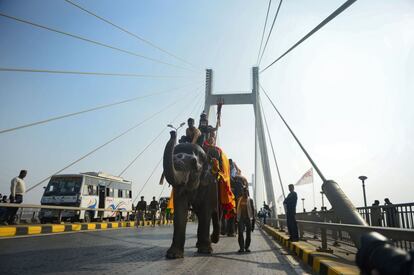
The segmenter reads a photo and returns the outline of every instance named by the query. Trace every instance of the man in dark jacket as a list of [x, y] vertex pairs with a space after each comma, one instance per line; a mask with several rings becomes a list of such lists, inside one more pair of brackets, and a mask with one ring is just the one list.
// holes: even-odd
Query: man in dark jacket
[[145, 216], [147, 205], [146, 201], [144, 200], [144, 196], [141, 196], [141, 200], [138, 203], [136, 208], [137, 216], [137, 227], [139, 224], [141, 220], [142, 222], [142, 226], [146, 225], [145, 224]]
[[294, 242], [299, 241], [299, 237], [296, 219], [295, 219], [297, 200], [297, 195], [295, 191], [294, 190], [294, 186], [295, 185], [291, 184], [289, 186], [288, 185], [290, 193], [285, 199], [283, 203], [285, 205], [287, 222], [288, 229], [289, 235], [290, 236], [289, 240]]
[[168, 204], [166, 199], [162, 199], [160, 205], [160, 225], [166, 223], [166, 214], [167, 206]]
[[152, 201], [150, 203], [149, 208], [151, 215], [151, 219], [152, 225], [154, 228], [156, 221], [156, 214], [159, 208], [159, 204], [157, 200], [156, 202], [156, 197], [154, 196]]
[[[251, 234], [254, 230], [255, 219], [255, 215], [254, 202], [249, 196], [247, 187], [243, 189], [243, 194], [237, 201], [237, 213], [238, 235], [238, 240], [240, 248], [238, 252], [250, 252], [249, 248], [251, 241]], [[246, 237], [245, 241], [243, 234], [246, 229]]]

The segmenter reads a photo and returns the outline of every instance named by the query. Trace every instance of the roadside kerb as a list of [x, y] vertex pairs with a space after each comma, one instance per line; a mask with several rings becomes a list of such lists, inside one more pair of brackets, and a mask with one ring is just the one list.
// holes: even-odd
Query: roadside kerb
[[265, 231], [295, 255], [300, 258], [303, 262], [311, 267], [313, 271], [318, 274], [325, 275], [335, 275], [344, 274], [348, 275], [353, 274], [360, 274], [359, 270], [356, 265], [353, 265], [347, 262], [335, 255], [330, 253], [317, 252], [315, 247], [303, 241], [295, 242], [289, 241], [289, 237], [285, 234], [283, 232], [279, 232], [278, 229], [273, 228], [267, 225], [263, 225], [264, 232]]
[[[54, 233], [84, 231], [88, 231], [110, 229], [121, 228], [134, 227], [137, 223], [134, 221], [125, 221], [121, 222], [108, 222], [86, 223], [59, 224], [45, 224], [27, 225], [5, 226], [0, 226], [0, 238], [18, 236], [47, 234]], [[145, 221], [144, 226], [149, 226], [152, 224], [151, 221]], [[172, 224], [172, 222], [168, 222], [164, 225]], [[142, 223], [140, 223], [139, 227], [142, 227]], [[156, 223], [159, 224], [159, 221]]]

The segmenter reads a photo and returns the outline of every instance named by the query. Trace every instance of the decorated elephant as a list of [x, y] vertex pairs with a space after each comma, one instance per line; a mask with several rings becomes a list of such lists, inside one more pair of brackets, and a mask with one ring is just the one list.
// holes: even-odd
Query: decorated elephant
[[[165, 178], [173, 187], [174, 221], [174, 230], [172, 243], [166, 254], [167, 259], [183, 258], [186, 233], [187, 214], [190, 204], [197, 217], [198, 221], [197, 238], [197, 243], [198, 253], [203, 253], [208, 254], [212, 252], [211, 242], [216, 243], [219, 241], [220, 224], [219, 217], [220, 206], [219, 199], [218, 183], [217, 178], [212, 171], [211, 162], [203, 149], [198, 144], [184, 143], [176, 144], [176, 131], [170, 131], [170, 138], [165, 147], [163, 158], [163, 166]], [[213, 220], [213, 231], [210, 237], [210, 221]]]

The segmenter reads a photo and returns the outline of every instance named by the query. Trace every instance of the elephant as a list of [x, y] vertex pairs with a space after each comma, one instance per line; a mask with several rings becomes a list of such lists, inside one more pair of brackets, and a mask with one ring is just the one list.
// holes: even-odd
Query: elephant
[[[176, 131], [170, 131], [170, 138], [165, 147], [163, 158], [163, 168], [166, 181], [173, 186], [174, 220], [173, 228], [174, 226], [173, 238], [171, 246], [167, 251], [166, 258], [170, 259], [183, 258], [184, 254], [184, 249], [187, 218], [187, 214], [190, 204], [198, 220], [197, 237], [197, 253], [208, 254], [212, 252], [211, 242], [216, 243], [219, 241], [220, 224], [220, 213], [219, 193], [217, 177], [212, 173], [211, 164], [208, 154], [197, 144], [185, 143], [180, 143], [176, 145]], [[210, 223], [211, 219], [213, 223], [213, 231], [210, 237]]]

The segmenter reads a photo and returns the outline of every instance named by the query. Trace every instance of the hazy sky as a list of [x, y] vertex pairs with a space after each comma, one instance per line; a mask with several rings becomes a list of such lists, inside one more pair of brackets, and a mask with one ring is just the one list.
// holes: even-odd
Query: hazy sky
[[[8, 193], [11, 178], [23, 167], [29, 171], [26, 183], [31, 186], [78, 158], [178, 99], [183, 99], [141, 126], [65, 171], [71, 173], [90, 171], [104, 171], [117, 175], [165, 128], [164, 132], [124, 174], [125, 178], [132, 180], [135, 193], [140, 189], [160, 159], [169, 135], [165, 125], [175, 119], [174, 124], [184, 121], [190, 114], [197, 118], [201, 110], [206, 67], [214, 70], [214, 93], [249, 91], [251, 87], [251, 69], [256, 63], [268, 1], [81, 1], [77, 3], [196, 65], [199, 69], [195, 72], [160, 64], [0, 17], [0, 67], [127, 73], [180, 76], [175, 78], [146, 78], [37, 74], [0, 72], [0, 130], [11, 127], [134, 97], [178, 88], [177, 90], [109, 108], [0, 135], [0, 193]], [[411, 176], [414, 159], [414, 111], [412, 107], [414, 82], [414, 4], [411, 0], [388, 1], [365, 0], [357, 2], [317, 33], [260, 76], [261, 82], [327, 178], [336, 180], [356, 205], [363, 204], [361, 185], [358, 176], [367, 175], [367, 194], [369, 205], [376, 199], [390, 198], [392, 202], [412, 202], [414, 190]], [[187, 65], [121, 32], [63, 1], [58, 0], [0, 1], [0, 12], [181, 66]], [[301, 1], [283, 1], [275, 27], [260, 67], [265, 67], [344, 2], [333, 0]], [[254, 169], [254, 124], [252, 107], [224, 106], [219, 141], [225, 152], [237, 162], [246, 177], [250, 179]], [[263, 95], [262, 97], [284, 184], [294, 183], [311, 167]], [[163, 187], [158, 185], [160, 166], [141, 193], [146, 196], [159, 196]], [[306, 208], [312, 208], [312, 185], [297, 188], [299, 198], [305, 198]], [[26, 202], [38, 203], [43, 189], [39, 187], [26, 195]], [[270, 156], [276, 196], [281, 194], [273, 162]], [[320, 180], [315, 174], [316, 205], [320, 206]], [[274, 0], [269, 20], [273, 19], [278, 2]], [[165, 187], [164, 196], [170, 192]]]

